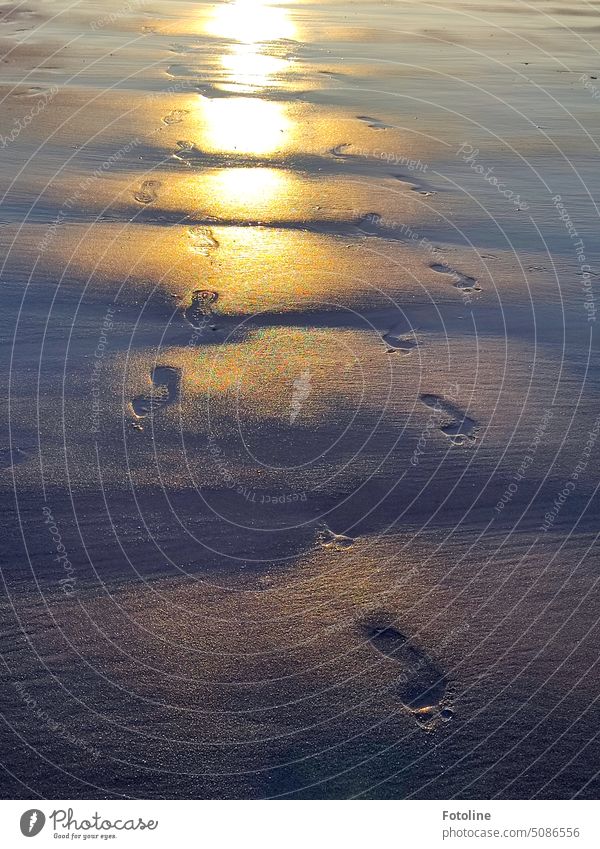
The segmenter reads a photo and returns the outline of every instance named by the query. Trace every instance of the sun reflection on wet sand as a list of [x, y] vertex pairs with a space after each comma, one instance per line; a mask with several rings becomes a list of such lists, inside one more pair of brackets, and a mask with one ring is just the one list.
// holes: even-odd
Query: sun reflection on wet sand
[[[235, 0], [229, 3], [216, 6], [205, 25], [208, 35], [225, 38], [233, 42], [219, 59], [228, 77], [224, 90], [242, 93], [254, 93], [269, 87], [285, 85], [285, 73], [292, 67], [291, 59], [268, 53], [270, 42], [295, 38], [297, 30], [288, 11], [276, 5], [255, 0]], [[207, 146], [214, 151], [229, 152], [251, 155], [262, 155], [280, 152], [288, 146], [293, 125], [287, 114], [287, 107], [281, 103], [255, 97], [203, 99], [198, 106], [198, 121]], [[217, 190], [220, 197], [230, 197], [250, 206], [256, 198], [276, 194], [284, 181], [284, 177], [271, 169], [236, 169], [226, 171], [219, 175]]]
[[224, 98], [214, 100], [204, 99], [199, 103], [197, 115], [199, 124], [204, 136], [204, 143], [212, 150], [223, 152], [233, 152], [258, 155], [272, 153], [282, 150], [289, 140], [292, 124], [287, 116], [286, 107], [282, 103], [251, 98]]
[[287, 11], [279, 7], [256, 0], [236, 0], [230, 3], [216, 7], [205, 28], [208, 34], [229, 39], [234, 42], [220, 58], [221, 64], [229, 78], [223, 88], [229, 91], [244, 93], [284, 84], [283, 77], [293, 64], [288, 57], [269, 54], [269, 44], [276, 41], [293, 39], [297, 34], [296, 28]]
[[282, 87], [285, 82], [283, 78], [286, 72], [290, 70], [292, 63], [290, 59], [263, 53], [258, 51], [255, 46], [242, 43], [232, 47], [230, 52], [221, 56], [221, 64], [231, 80], [223, 88], [230, 91], [242, 93], [250, 93], [268, 87]]
[[276, 5], [258, 0], [235, 0], [235, 2], [220, 5], [215, 8], [206, 26], [206, 32], [212, 36], [223, 37], [245, 44], [256, 44], [264, 42], [285, 39], [294, 39], [297, 35], [297, 29], [290, 16], [288, 11]]
[[254, 215], [256, 199], [275, 201], [283, 194], [289, 191], [290, 181], [286, 173], [277, 169], [259, 168], [236, 168], [215, 172], [211, 177], [209, 184], [225, 210], [228, 204], [235, 204], [238, 217]]

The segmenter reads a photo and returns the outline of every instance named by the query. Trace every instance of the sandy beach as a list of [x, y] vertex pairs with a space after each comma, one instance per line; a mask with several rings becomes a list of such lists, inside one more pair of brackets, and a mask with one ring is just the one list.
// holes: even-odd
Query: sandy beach
[[0, 213], [2, 406], [0, 440], [0, 505], [3, 517], [0, 614], [0, 799], [597, 799], [600, 678], [598, 674], [600, 383], [597, 313], [600, 302], [599, 193], [600, 81], [598, 10], [584, 0], [534, 0], [215, 2], [144, 0], [0, 2]]

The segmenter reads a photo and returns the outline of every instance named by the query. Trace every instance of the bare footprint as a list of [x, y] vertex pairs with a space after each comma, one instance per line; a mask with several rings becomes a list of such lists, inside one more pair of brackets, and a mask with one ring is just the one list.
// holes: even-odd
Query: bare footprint
[[418, 346], [418, 344], [413, 334], [405, 334], [398, 337], [392, 330], [383, 335], [382, 340], [387, 344], [387, 354], [398, 353], [406, 355], [410, 354], [413, 349]]
[[399, 675], [394, 688], [404, 706], [413, 716], [420, 725], [431, 730], [440, 722], [447, 722], [453, 718], [454, 712], [449, 696], [447, 677], [440, 665], [421, 647], [410, 638], [398, 630], [393, 623], [393, 618], [383, 613], [363, 624], [363, 629], [372, 647], [398, 664]]
[[29, 98], [38, 97], [44, 94], [49, 90], [47, 88], [40, 86], [30, 86], [25, 89], [21, 91], [14, 94], [13, 96], [19, 98]]
[[374, 235], [386, 238], [386, 234], [391, 237], [397, 234], [401, 236], [401, 223], [397, 221], [388, 220], [378, 213], [373, 212], [369, 212], [354, 220], [354, 225], [364, 233], [370, 236]]
[[161, 182], [154, 180], [148, 180], [143, 182], [138, 190], [134, 194], [134, 199], [141, 204], [149, 204], [156, 200], [158, 189], [162, 186]]
[[170, 111], [170, 113], [162, 118], [163, 123], [167, 125], [171, 125], [181, 123], [188, 114], [188, 110], [183, 110], [178, 109]]
[[355, 539], [343, 534], [338, 534], [332, 531], [326, 526], [319, 531], [318, 538], [320, 545], [324, 548], [340, 551], [344, 550], [354, 545]]
[[357, 116], [358, 120], [365, 122], [370, 128], [379, 130], [390, 129], [392, 125], [389, 125], [379, 119], [366, 116]]
[[169, 52], [180, 55], [188, 54], [192, 54], [199, 51], [198, 49], [188, 45], [179, 43], [174, 43], [169, 46]]
[[195, 252], [206, 256], [214, 249], [218, 247], [219, 243], [210, 228], [203, 226], [196, 226], [188, 229], [188, 235], [191, 242], [190, 249]]
[[440, 396], [429, 394], [420, 395], [420, 401], [444, 418], [451, 419], [440, 427], [441, 432], [448, 436], [454, 445], [464, 445], [475, 440], [478, 427], [477, 422], [468, 416], [451, 402]]
[[14, 445], [12, 448], [8, 447], [0, 448], [0, 471], [9, 472], [15, 467], [24, 463], [29, 460], [31, 455], [29, 451], [26, 451]]
[[202, 290], [195, 290], [192, 294], [190, 306], [186, 309], [184, 314], [187, 321], [195, 328], [199, 328], [206, 324], [207, 320], [213, 313], [213, 308], [218, 299], [218, 293], [212, 290]]
[[340, 158], [347, 155], [346, 149], [351, 147], [351, 143], [342, 143], [330, 149], [330, 153], [335, 157]]
[[454, 286], [459, 289], [466, 292], [481, 292], [481, 287], [478, 281], [474, 278], [455, 270], [444, 264], [437, 263], [430, 266], [432, 270], [438, 273], [447, 275], [452, 277]]
[[186, 165], [190, 165], [190, 161], [196, 151], [196, 148], [193, 142], [181, 140], [177, 142], [177, 148], [173, 154], [173, 158], [186, 164]]
[[132, 400], [131, 404], [134, 414], [138, 419], [150, 417], [157, 411], [179, 399], [181, 388], [181, 373], [179, 369], [168, 366], [156, 366], [151, 373], [152, 388], [150, 394], [138, 396]]
[[431, 188], [423, 182], [418, 182], [413, 176], [409, 176], [402, 174], [396, 174], [392, 175], [394, 179], [408, 186], [411, 191], [415, 192], [427, 197], [437, 194], [437, 191]]

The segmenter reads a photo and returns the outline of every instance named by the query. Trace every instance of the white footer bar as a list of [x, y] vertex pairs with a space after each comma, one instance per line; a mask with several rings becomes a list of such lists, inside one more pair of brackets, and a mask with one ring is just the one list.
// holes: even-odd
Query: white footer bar
[[480, 801], [466, 802], [414, 801], [70, 801], [0, 801], [0, 843], [3, 847], [24, 846], [107, 845], [122, 847], [214, 847], [220, 849], [353, 849], [434, 849], [438, 847], [533, 847], [571, 847], [577, 849], [600, 848], [600, 804], [592, 801]]

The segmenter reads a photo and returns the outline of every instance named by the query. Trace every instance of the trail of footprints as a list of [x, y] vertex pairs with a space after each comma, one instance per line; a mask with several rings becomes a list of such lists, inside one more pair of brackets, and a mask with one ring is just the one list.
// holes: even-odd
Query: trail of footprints
[[[136, 419], [142, 419], [152, 415], [157, 410], [174, 402], [179, 397], [181, 377], [180, 370], [169, 366], [157, 366], [151, 374], [152, 390], [150, 394], [137, 396], [131, 403]], [[440, 396], [425, 394], [420, 396], [421, 402], [439, 414], [440, 418], [446, 419], [439, 429], [456, 445], [463, 445], [476, 439], [477, 423], [452, 403]], [[183, 312], [186, 319], [195, 330], [206, 326], [218, 297], [218, 293], [211, 290], [199, 289], [193, 292], [190, 304]], [[191, 251], [207, 256], [220, 245], [209, 226], [192, 226], [187, 231]], [[394, 327], [381, 336], [388, 354], [408, 355], [419, 345], [414, 333], [397, 334]], [[482, 291], [478, 280], [442, 263], [434, 263], [429, 267], [435, 272], [450, 277], [455, 287], [467, 293]], [[134, 194], [135, 201], [146, 206], [155, 201], [162, 184], [159, 180], [145, 180]], [[335, 534], [326, 528], [321, 537], [321, 545], [339, 550], [353, 544], [351, 538]], [[196, 152], [195, 144], [187, 141], [178, 141], [175, 156], [189, 165], [189, 157]], [[174, 109], [161, 120], [167, 125], [177, 124], [184, 120], [188, 110]], [[382, 130], [390, 127], [379, 119], [361, 115], [356, 117], [373, 129]], [[330, 153], [336, 157], [343, 158], [351, 144], [343, 143], [331, 149]], [[415, 184], [414, 189], [427, 194], [422, 187]], [[398, 179], [407, 179], [399, 175], [393, 175]], [[371, 214], [368, 219], [378, 217]]]
[[[481, 292], [482, 288], [478, 280], [443, 263], [434, 263], [430, 267], [433, 271], [450, 277], [455, 287], [467, 294]], [[434, 190], [419, 182], [415, 182], [413, 177], [408, 178], [403, 174], [393, 174], [394, 178], [411, 186], [412, 190], [428, 197], [437, 193]], [[365, 123], [372, 129], [381, 130], [389, 129], [392, 127], [379, 119], [363, 115], [356, 118]], [[337, 158], [343, 158], [349, 155], [348, 149], [353, 146], [349, 143], [342, 143], [330, 149], [330, 154]], [[373, 213], [364, 216], [358, 224], [376, 224], [381, 217]]]
[[[152, 416], [163, 408], [179, 401], [181, 396], [181, 383], [182, 375], [181, 370], [175, 367], [166, 365], [155, 366], [151, 373], [150, 380], [152, 385], [150, 393], [137, 395], [131, 402], [131, 408], [134, 416], [133, 427], [139, 430], [143, 430], [143, 420]], [[218, 293], [212, 290], [200, 289], [193, 291], [190, 304], [184, 312], [184, 316], [194, 329], [201, 329], [210, 323], [214, 305], [218, 299]], [[217, 330], [216, 324], [210, 324], [211, 330]]]
[[396, 628], [391, 617], [381, 614], [374, 618], [362, 623], [362, 630], [373, 649], [395, 662], [397, 666], [397, 676], [392, 690], [398, 697], [402, 705], [415, 719], [420, 726], [428, 730], [432, 730], [442, 723], [450, 722], [454, 716], [454, 709], [448, 679], [440, 665], [420, 646]]
[[[380, 615], [361, 624], [361, 628], [373, 649], [397, 664], [397, 676], [393, 689], [403, 706], [425, 730], [431, 730], [452, 720], [454, 713], [447, 677], [437, 662], [421, 647], [397, 629], [386, 614]], [[142, 429], [140, 422], [179, 400], [181, 392], [181, 370], [170, 366], [162, 365], [154, 368], [150, 375], [151, 391], [137, 396], [130, 403], [138, 427]], [[462, 445], [476, 438], [477, 423], [451, 402], [438, 395], [422, 394], [419, 400], [442, 418], [440, 429], [454, 444]], [[185, 319], [196, 329], [206, 324], [218, 299], [218, 292], [199, 288], [192, 293], [191, 302], [184, 312]], [[220, 245], [208, 227], [197, 226], [189, 228], [190, 250], [206, 255]], [[414, 333], [397, 335], [392, 329], [381, 336], [389, 353], [409, 354], [418, 345]], [[430, 266], [434, 272], [450, 276], [455, 287], [467, 292], [479, 292], [481, 288], [477, 280], [444, 264], [437, 263]], [[333, 532], [326, 526], [318, 533], [317, 540], [323, 548], [340, 552], [352, 547], [355, 538]], [[136, 202], [146, 205], [156, 200], [161, 182], [147, 179], [134, 194]], [[178, 142], [175, 157], [188, 164], [196, 146], [188, 142]], [[161, 120], [167, 125], [180, 123], [188, 113], [184, 110], [174, 110]], [[372, 129], [383, 130], [389, 126], [376, 118], [357, 116]], [[334, 157], [344, 157], [350, 144], [340, 144], [330, 151]], [[414, 189], [429, 194], [418, 185]]]

